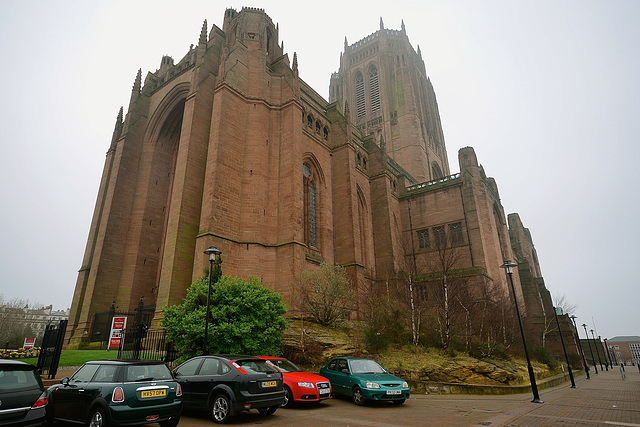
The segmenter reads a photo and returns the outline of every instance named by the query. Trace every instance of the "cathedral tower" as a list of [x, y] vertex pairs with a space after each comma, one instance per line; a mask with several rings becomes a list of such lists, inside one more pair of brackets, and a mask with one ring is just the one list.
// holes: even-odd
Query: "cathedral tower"
[[379, 30], [350, 46], [345, 38], [344, 51], [341, 55], [339, 72], [332, 74], [329, 88], [330, 102], [336, 102], [343, 107], [348, 102], [351, 121], [363, 135], [373, 135], [376, 141], [384, 141], [387, 154], [419, 182], [434, 180], [450, 174], [446, 148], [435, 93], [428, 77], [419, 47], [417, 53], [411, 46], [403, 23], [400, 31], [385, 29], [381, 17]]

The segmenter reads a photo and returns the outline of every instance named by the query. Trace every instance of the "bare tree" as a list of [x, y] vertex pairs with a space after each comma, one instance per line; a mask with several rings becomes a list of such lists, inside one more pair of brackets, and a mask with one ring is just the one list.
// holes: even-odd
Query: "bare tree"
[[564, 294], [560, 295], [554, 292], [552, 295], [553, 304], [554, 306], [562, 309], [562, 314], [572, 315], [578, 307], [577, 305], [570, 303]]

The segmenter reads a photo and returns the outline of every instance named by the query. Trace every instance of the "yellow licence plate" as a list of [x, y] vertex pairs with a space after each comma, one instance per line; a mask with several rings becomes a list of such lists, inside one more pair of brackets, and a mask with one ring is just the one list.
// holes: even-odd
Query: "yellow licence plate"
[[262, 388], [275, 387], [277, 386], [277, 381], [263, 381], [261, 384], [261, 386]]
[[149, 390], [141, 391], [141, 397], [142, 399], [147, 398], [162, 397], [166, 396], [167, 392], [166, 389], [160, 389], [156, 390]]

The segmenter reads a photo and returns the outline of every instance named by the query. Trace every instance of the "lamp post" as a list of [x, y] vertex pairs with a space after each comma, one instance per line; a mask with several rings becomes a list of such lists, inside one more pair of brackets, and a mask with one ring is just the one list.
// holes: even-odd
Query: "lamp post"
[[598, 375], [597, 364], [593, 355], [593, 351], [592, 351], [589, 339], [588, 333], [586, 328], [586, 324], [584, 324], [582, 325], [585, 331], [585, 333], [588, 345], [592, 359], [593, 364], [595, 371], [596, 375], [597, 373]]
[[510, 283], [514, 299], [516, 311], [523, 342], [523, 345], [525, 353], [533, 396], [532, 403], [543, 403], [539, 396], [536, 382], [528, 351], [524, 330], [514, 285], [512, 276], [513, 272], [513, 267], [518, 265], [510, 260], [506, 260], [500, 268], [505, 268], [510, 280]]
[[[596, 352], [602, 371], [602, 361], [600, 357], [599, 350], [598, 346], [599, 348], [601, 345], [601, 344], [599, 340], [598, 342], [600, 344], [599, 346], [596, 342], [594, 331], [592, 328], [590, 331], [592, 335], [594, 342], [594, 347], [596, 348]], [[606, 357], [605, 360], [605, 365], [606, 371], [608, 371], [608, 367], [606, 361]]]
[[567, 365], [571, 382], [571, 388], [576, 388], [576, 386], [571, 367], [568, 357], [560, 325], [558, 317], [558, 312], [559, 308], [555, 307], [554, 308], [554, 312], [557, 325], [565, 358]]
[[607, 340], [605, 337], [604, 341], [607, 354], [609, 361], [610, 366], [613, 368], [613, 365], [611, 357], [611, 351], [608, 345]]
[[208, 328], [209, 316], [210, 300], [212, 281], [213, 267], [217, 257], [222, 253], [215, 247], [212, 246], [203, 252], [209, 256], [210, 266], [207, 294], [206, 312], [205, 319], [205, 332], [203, 350], [203, 355], [207, 355], [207, 346]]
[[[578, 348], [583, 361], [583, 364], [585, 371], [587, 379], [591, 379], [590, 377], [589, 368], [586, 362], [586, 361], [583, 350], [581, 345], [578, 345]], [[573, 322], [574, 326], [575, 334], [577, 338], [579, 344], [579, 336], [575, 319], [578, 318], [574, 315], [570, 316], [570, 318]]]

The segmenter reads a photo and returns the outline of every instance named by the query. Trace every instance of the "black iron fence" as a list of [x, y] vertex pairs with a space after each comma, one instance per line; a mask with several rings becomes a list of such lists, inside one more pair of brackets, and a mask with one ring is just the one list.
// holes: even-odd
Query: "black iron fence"
[[177, 354], [173, 347], [172, 343], [167, 340], [167, 333], [165, 329], [152, 330], [148, 330], [145, 326], [129, 328], [122, 332], [120, 346], [118, 353], [118, 359], [128, 359], [155, 360], [164, 362], [170, 364], [177, 358]]
[[61, 320], [58, 325], [47, 325], [44, 334], [41, 349], [37, 364], [37, 368], [41, 375], [47, 375], [48, 379], [55, 378], [57, 371], [68, 320]]

